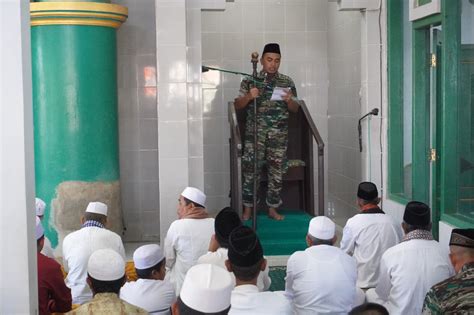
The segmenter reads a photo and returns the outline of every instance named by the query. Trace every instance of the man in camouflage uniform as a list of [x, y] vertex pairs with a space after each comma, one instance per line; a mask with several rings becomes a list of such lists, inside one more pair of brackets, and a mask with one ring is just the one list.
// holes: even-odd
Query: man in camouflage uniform
[[[258, 185], [262, 167], [266, 165], [268, 172], [268, 189], [266, 197], [266, 203], [269, 208], [269, 216], [277, 221], [285, 218], [275, 210], [282, 204], [280, 194], [282, 187], [282, 178], [287, 169], [288, 120], [290, 112], [298, 112], [299, 103], [295, 86], [291, 78], [278, 72], [281, 56], [279, 45], [271, 42], [265, 46], [261, 59], [262, 70], [258, 73], [257, 80], [258, 84], [256, 88], [252, 80], [246, 79], [241, 82], [240, 95], [234, 102], [237, 109], [247, 108], [247, 113], [244, 144], [244, 151], [242, 159], [243, 187], [242, 186], [244, 208], [243, 217], [244, 221], [251, 217], [253, 202], [254, 158], [254, 99], [256, 99], [257, 107], [257, 183]], [[281, 101], [271, 101], [271, 97], [275, 87], [285, 88], [289, 91], [283, 96]]]
[[424, 301], [423, 314], [474, 314], [474, 229], [453, 229], [450, 240], [450, 260], [456, 272], [456, 275], [441, 282], [433, 286], [428, 292]]

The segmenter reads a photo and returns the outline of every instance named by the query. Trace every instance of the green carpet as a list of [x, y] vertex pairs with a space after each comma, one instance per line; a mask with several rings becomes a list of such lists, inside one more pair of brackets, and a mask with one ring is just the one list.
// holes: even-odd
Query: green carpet
[[269, 291], [285, 291], [285, 287], [286, 267], [270, 267], [269, 270], [269, 275], [271, 279], [271, 287], [270, 285]]
[[[311, 216], [305, 212], [300, 210], [282, 210], [278, 212], [282, 214], [286, 217], [283, 221], [276, 221], [269, 218], [268, 217], [266, 212], [259, 212], [257, 215], [257, 232], [266, 256], [285, 255], [290, 255], [296, 251], [303, 250], [307, 247], [305, 239], [307, 233], [309, 221], [311, 220]], [[251, 220], [245, 222], [246, 226], [251, 226]]]

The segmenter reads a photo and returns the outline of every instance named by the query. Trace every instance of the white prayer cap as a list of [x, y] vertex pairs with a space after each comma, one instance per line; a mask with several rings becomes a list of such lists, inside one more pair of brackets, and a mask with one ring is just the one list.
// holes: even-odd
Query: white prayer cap
[[335, 223], [330, 219], [325, 216], [319, 216], [314, 218], [310, 221], [309, 226], [308, 233], [312, 236], [319, 239], [324, 240], [329, 240], [333, 238], [335, 234]]
[[164, 259], [165, 257], [159, 245], [155, 244], [147, 244], [149, 245], [144, 245], [136, 249], [133, 255], [133, 259], [134, 263], [136, 269], [147, 269], [156, 265]]
[[36, 240], [40, 239], [44, 234], [44, 230], [42, 226], [40, 218], [36, 216]]
[[42, 199], [38, 198], [36, 198], [35, 201], [35, 205], [36, 215], [39, 216], [43, 216], [45, 210], [46, 204]]
[[234, 287], [233, 281], [228, 271], [218, 266], [209, 264], [198, 264], [189, 269], [185, 277], [180, 294], [180, 298], [184, 304], [197, 311], [205, 313], [211, 313], [220, 312], [229, 308], [230, 304], [231, 293]]
[[107, 205], [101, 202], [90, 202], [87, 207], [86, 212], [100, 214], [106, 216], [107, 216], [107, 212], [108, 208]]
[[97, 280], [104, 281], [112, 281], [117, 280], [123, 277], [125, 273], [125, 263], [123, 258], [115, 251], [111, 249], [100, 249], [93, 252], [88, 261], [88, 265], [87, 270], [89, 275], [93, 278]]
[[180, 194], [184, 197], [191, 201], [200, 205], [204, 207], [205, 206], [206, 196], [203, 192], [196, 188], [192, 187], [186, 187], [182, 193]]

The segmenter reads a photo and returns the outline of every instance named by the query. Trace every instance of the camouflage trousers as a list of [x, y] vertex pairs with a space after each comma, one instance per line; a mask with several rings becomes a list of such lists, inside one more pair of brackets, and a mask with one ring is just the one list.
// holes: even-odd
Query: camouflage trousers
[[[287, 128], [276, 128], [269, 126], [258, 127], [257, 134], [257, 189], [259, 186], [262, 167], [266, 165], [268, 177], [268, 189], [266, 195], [266, 203], [269, 207], [276, 208], [283, 204], [280, 195], [282, 187], [282, 178], [287, 170], [287, 156], [288, 134]], [[253, 207], [253, 191], [254, 169], [254, 141], [252, 128], [246, 128], [246, 132], [242, 160], [242, 167], [243, 185], [242, 189], [244, 206], [249, 207]]]

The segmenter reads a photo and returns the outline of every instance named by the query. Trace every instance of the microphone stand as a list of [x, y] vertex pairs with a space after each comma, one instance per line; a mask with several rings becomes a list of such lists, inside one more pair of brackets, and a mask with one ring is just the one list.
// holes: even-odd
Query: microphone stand
[[[257, 193], [258, 189], [257, 176], [258, 167], [257, 158], [257, 146], [258, 142], [257, 131], [257, 102], [256, 97], [253, 101], [254, 106], [253, 110], [254, 116], [254, 124], [253, 128], [254, 134], [254, 162], [253, 173], [254, 177], [253, 184], [253, 198], [252, 221], [252, 229], [256, 232], [257, 224], [256, 226], [257, 203]], [[202, 72], [206, 72], [210, 70], [213, 70], [221, 72], [244, 76], [252, 81], [252, 87], [258, 88], [260, 83], [261, 87], [263, 85], [257, 77], [257, 70], [258, 56], [259, 56], [257, 52], [253, 52], [251, 56], [251, 62], [253, 66], [253, 71], [252, 75], [246, 73], [234, 71], [218, 68], [206, 66], [202, 65]]]
[[363, 151], [362, 140], [362, 130], [361, 121], [365, 118], [371, 115], [377, 116], [379, 111], [378, 108], [374, 108], [374, 109], [360, 118], [358, 122], [358, 128], [359, 144], [359, 148], [361, 153]]
[[[254, 124], [253, 128], [254, 134], [254, 159], [253, 194], [253, 198], [252, 221], [252, 227], [255, 232], [257, 228], [257, 195], [259, 182], [257, 182], [258, 174], [258, 146], [257, 148], [258, 143], [257, 130], [258, 130], [257, 125], [257, 98], [254, 98], [253, 101], [254, 109], [253, 107], [254, 117]], [[256, 81], [257, 77], [257, 73], [258, 53], [254, 51], [251, 56], [251, 62], [253, 66], [253, 76], [254, 80], [253, 83], [253, 87], [257, 87]]]

